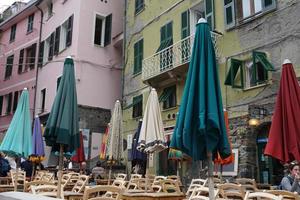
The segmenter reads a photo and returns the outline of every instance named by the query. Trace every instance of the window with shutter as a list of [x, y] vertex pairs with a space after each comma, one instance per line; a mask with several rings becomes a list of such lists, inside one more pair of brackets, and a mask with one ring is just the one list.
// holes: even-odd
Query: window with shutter
[[98, 16], [96, 16], [95, 23], [95, 27], [94, 40], [94, 44], [101, 45], [102, 41], [101, 43], [102, 37], [102, 29], [103, 19]]
[[15, 40], [16, 32], [17, 24], [14, 24], [11, 28], [10, 36], [10, 40], [8, 41], [13, 42]]
[[54, 51], [54, 55], [58, 55], [59, 51], [60, 36], [60, 27], [57, 27], [55, 33], [55, 38]]
[[29, 62], [29, 66], [30, 70], [34, 69], [35, 65], [36, 55], [36, 49], [37, 45], [35, 42], [31, 47], [31, 52]]
[[41, 108], [41, 112], [42, 114], [45, 110], [45, 106], [46, 96], [46, 88], [45, 88], [41, 90], [41, 99], [40, 104]]
[[173, 44], [172, 23], [173, 22], [169, 22], [169, 23], [162, 27], [161, 26], [160, 33], [160, 45], [157, 51], [158, 52], [160, 52], [161, 50], [160, 57], [160, 67], [161, 71], [163, 71], [171, 67], [173, 62], [172, 48], [167, 49], [169, 50], [163, 51], [161, 51], [169, 47]]
[[135, 14], [137, 14], [141, 12], [144, 8], [144, 0], [135, 0]]
[[235, 27], [235, 11], [234, 0], [224, 0], [224, 12], [225, 26], [227, 29], [232, 28], [234, 25]]
[[19, 58], [18, 71], [19, 74], [23, 72], [23, 68], [24, 58], [24, 49], [21, 49], [19, 54]]
[[111, 14], [107, 16], [105, 20], [105, 33], [104, 42], [104, 46], [106, 46], [110, 44], [111, 42], [111, 37], [112, 21], [112, 14]]
[[6, 63], [5, 78], [5, 79], [9, 79], [7, 78], [11, 77], [13, 68], [13, 65], [14, 55], [10, 55], [12, 56], [7, 57]]
[[143, 39], [140, 40], [134, 44], [134, 70], [133, 74], [137, 74], [141, 72], [142, 70], [143, 51]]
[[143, 95], [138, 95], [140, 96], [133, 97], [133, 108], [132, 117], [134, 118], [141, 117], [143, 113]]
[[28, 17], [27, 34], [28, 33], [29, 33], [33, 31], [34, 16], [34, 14], [33, 14]]
[[43, 40], [40, 44], [39, 48], [38, 61], [38, 67], [42, 67], [43, 65], [44, 50], [44, 42]]
[[205, 0], [205, 17], [207, 21], [211, 28], [211, 30], [214, 30], [215, 26], [214, 28], [214, 0]]
[[69, 17], [68, 22], [67, 34], [66, 39], [66, 45], [67, 47], [71, 46], [72, 42], [72, 38], [73, 24], [73, 15]]
[[181, 38], [183, 39], [189, 36], [190, 34], [190, 17], [189, 10], [186, 11], [181, 14]]

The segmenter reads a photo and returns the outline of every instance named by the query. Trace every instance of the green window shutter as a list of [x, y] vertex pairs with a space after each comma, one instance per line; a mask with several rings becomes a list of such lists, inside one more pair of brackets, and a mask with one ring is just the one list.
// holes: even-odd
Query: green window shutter
[[225, 25], [227, 29], [230, 28], [231, 28], [235, 26], [235, 13], [234, 0], [224, 0], [224, 13]]
[[181, 38], [183, 39], [189, 36], [190, 34], [190, 23], [189, 14], [189, 10], [186, 11], [181, 14]]
[[111, 42], [111, 37], [112, 21], [112, 14], [111, 14], [107, 16], [105, 22], [105, 33], [104, 42], [104, 46], [106, 46], [110, 44]]
[[14, 55], [10, 55], [12, 56], [7, 57], [6, 64], [5, 79], [10, 77], [12, 75], [13, 65]]
[[169, 23], [165, 26], [167, 26], [166, 31], [166, 37], [167, 41], [166, 46], [167, 47], [171, 46], [173, 44], [173, 40], [172, 27], [172, 22]]
[[36, 49], [37, 45], [38, 44], [34, 43], [31, 48], [32, 48], [31, 54], [30, 57], [30, 62], [29, 67], [30, 69], [34, 69], [35, 65], [36, 53]]
[[144, 0], [135, 0], [135, 14], [139, 13], [144, 7]]
[[140, 40], [139, 45], [139, 58], [138, 56], [139, 60], [138, 59], [139, 62], [139, 71], [142, 71], [142, 67], [143, 55], [143, 40], [144, 39]]
[[136, 44], [135, 42], [134, 49], [134, 74], [136, 74], [140, 72], [141, 72], [142, 68], [143, 52], [143, 39], [139, 40]]
[[266, 71], [275, 71], [274, 67], [269, 61], [267, 58], [266, 54], [264, 52], [260, 52], [254, 51], [253, 54], [253, 64], [257, 64], [255, 63], [260, 62], [263, 66]]
[[[243, 80], [243, 62], [240, 60], [235, 59], [231, 59], [231, 64], [225, 80], [225, 85], [232, 86], [234, 88], [243, 88], [244, 85]], [[240, 74], [241, 84], [239, 85], [235, 85], [235, 80], [237, 73], [240, 68]]]
[[3, 96], [0, 96], [0, 117], [2, 115], [2, 111], [3, 103]]
[[173, 93], [176, 91], [176, 86], [172, 86], [164, 89], [162, 94], [161, 94], [159, 98], [159, 102], [163, 102], [167, 100], [172, 94]]
[[19, 93], [17, 90], [15, 93], [14, 91], [14, 95], [13, 108], [13, 112], [16, 111], [17, 106], [18, 102]]
[[271, 9], [276, 7], [276, 0], [262, 0], [262, 5], [263, 9]]
[[143, 99], [143, 95], [140, 95], [136, 97], [133, 97], [133, 107], [132, 116], [133, 118], [142, 116], [142, 106], [143, 102], [142, 101]]
[[60, 36], [60, 26], [56, 28], [55, 34], [55, 38], [54, 51], [54, 55], [58, 55], [59, 51]]
[[44, 42], [43, 40], [40, 44], [39, 48], [38, 61], [38, 67], [42, 67], [43, 66], [43, 62], [44, 50]]
[[214, 30], [214, 0], [205, 0], [205, 17], [207, 21], [211, 28], [211, 30]]
[[24, 49], [21, 49], [20, 52], [19, 57], [18, 72], [19, 74], [22, 73], [23, 69], [24, 53]]

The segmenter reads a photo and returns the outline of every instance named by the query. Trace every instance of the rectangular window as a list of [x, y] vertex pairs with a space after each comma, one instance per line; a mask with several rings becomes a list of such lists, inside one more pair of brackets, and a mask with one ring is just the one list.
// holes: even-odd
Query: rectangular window
[[224, 0], [224, 13], [225, 25], [227, 29], [233, 27], [235, 24], [235, 11], [234, 0]]
[[28, 17], [27, 34], [28, 33], [29, 33], [33, 31], [34, 18], [34, 14], [33, 14]]
[[58, 90], [60, 84], [61, 78], [61, 76], [57, 78], [57, 86], [56, 90]]
[[[225, 85], [228, 85], [233, 87], [234, 88], [238, 88], [243, 89], [244, 85], [243, 77], [244, 77], [243, 71], [243, 67], [244, 67], [243, 61], [237, 59], [233, 59], [232, 57], [230, 68], [227, 74], [226, 80], [225, 81]], [[239, 73], [239, 77], [238, 75]]]
[[41, 112], [42, 114], [45, 110], [45, 106], [46, 96], [46, 88], [45, 88], [41, 90], [41, 99], [40, 104], [41, 108]]
[[11, 27], [10, 38], [10, 42], [13, 42], [15, 40], [16, 32], [17, 24], [15, 24]]
[[59, 51], [60, 36], [60, 27], [57, 27], [55, 33], [55, 38], [54, 51], [54, 55], [58, 55]]
[[20, 52], [19, 57], [18, 72], [19, 74], [23, 72], [24, 57], [24, 49], [21, 49]]
[[44, 45], [44, 49], [43, 53], [44, 53], [43, 59], [43, 63], [44, 65], [47, 61], [48, 62], [49, 51], [50, 43], [50, 39], [51, 37], [50, 36], [45, 40]]
[[173, 86], [165, 88], [162, 94], [159, 99], [160, 102], [163, 102], [163, 109], [167, 109], [171, 108], [176, 107], [177, 102], [176, 93], [176, 85], [173, 85]]
[[6, 113], [7, 115], [11, 113], [12, 101], [12, 93], [8, 93], [10, 94], [6, 95]]
[[68, 19], [67, 29], [66, 36], [66, 47], [67, 47], [71, 46], [72, 42], [72, 38], [73, 24], [73, 15], [71, 15]]
[[36, 53], [37, 44], [35, 42], [30, 48], [31, 50], [29, 62], [29, 66], [30, 70], [34, 69], [35, 67]]
[[15, 91], [14, 94], [13, 108], [13, 112], [15, 112], [17, 108], [18, 103], [19, 93], [18, 91]]
[[13, 66], [14, 55], [10, 55], [12, 56], [7, 57], [6, 64], [5, 77], [3, 78], [7, 79], [10, 78], [12, 74]]
[[140, 40], [134, 44], [134, 74], [140, 73], [142, 71], [142, 67], [143, 53], [143, 39]]
[[214, 0], [205, 0], [205, 17], [207, 21], [211, 28], [211, 30], [214, 30]]
[[133, 108], [132, 117], [134, 118], [141, 117], [143, 113], [143, 95], [138, 95], [140, 96], [133, 97]]
[[190, 17], [189, 10], [186, 11], [181, 14], [181, 38], [183, 39], [189, 36], [190, 34]]
[[2, 112], [3, 102], [3, 96], [0, 96], [0, 116], [2, 116]]
[[48, 57], [48, 61], [51, 61], [53, 59], [54, 49], [54, 33], [55, 35], [54, 31], [50, 36], [49, 43], [49, 48]]
[[44, 50], [44, 42], [43, 40], [40, 44], [39, 48], [38, 61], [38, 67], [42, 67], [43, 65]]
[[145, 4], [144, 6], [144, 0], [135, 0], [135, 14], [137, 14], [141, 12], [144, 8]]
[[99, 45], [104, 47], [105, 46], [110, 44], [111, 42], [111, 36], [112, 20], [112, 16], [111, 14], [105, 17], [98, 15], [96, 15], [95, 22], [94, 40], [94, 44]]
[[50, 1], [47, 6], [48, 10], [48, 19], [52, 17], [53, 15], [53, 5], [52, 1]]

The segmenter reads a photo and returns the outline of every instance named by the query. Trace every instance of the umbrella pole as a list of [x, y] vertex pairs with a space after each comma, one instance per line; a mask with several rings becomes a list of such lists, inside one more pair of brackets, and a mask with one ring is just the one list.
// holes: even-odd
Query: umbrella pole
[[20, 165], [19, 157], [18, 159], [17, 157], [16, 167], [16, 171], [14, 179], [14, 191], [17, 191], [18, 177], [19, 169], [18, 169]]
[[109, 172], [109, 176], [108, 185], [110, 185], [111, 181], [112, 165], [112, 161], [110, 164]]
[[208, 152], [207, 156], [208, 160], [208, 176], [209, 192], [209, 199], [214, 199], [214, 189], [213, 174], [213, 167], [212, 156], [212, 152]]
[[223, 164], [221, 164], [220, 169], [220, 181], [222, 184], [222, 176], [223, 168]]
[[34, 177], [35, 171], [35, 162], [33, 162], [32, 165], [32, 171], [31, 180], [32, 182]]
[[60, 148], [59, 163], [58, 178], [57, 193], [57, 198], [61, 198], [61, 182], [62, 176], [63, 160], [63, 144], [60, 144]]

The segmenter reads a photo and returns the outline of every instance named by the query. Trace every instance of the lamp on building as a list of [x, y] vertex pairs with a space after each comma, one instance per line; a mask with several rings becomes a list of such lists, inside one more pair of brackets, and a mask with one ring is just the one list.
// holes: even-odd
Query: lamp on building
[[248, 123], [249, 123], [249, 126], [254, 127], [258, 126], [260, 124], [260, 120], [256, 118], [251, 118]]

